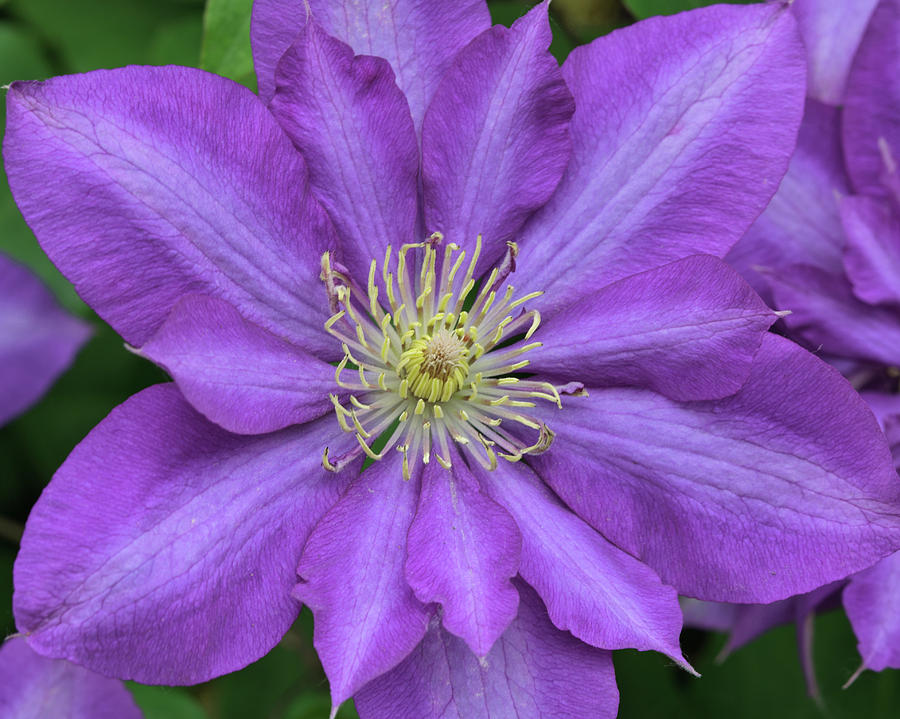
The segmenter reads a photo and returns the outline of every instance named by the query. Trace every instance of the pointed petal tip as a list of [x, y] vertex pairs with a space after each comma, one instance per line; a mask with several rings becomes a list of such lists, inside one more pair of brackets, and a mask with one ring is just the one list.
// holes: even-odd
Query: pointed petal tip
[[687, 660], [681, 652], [676, 655], [670, 655], [677, 666], [689, 674], [696, 678], [701, 678], [702, 676]]

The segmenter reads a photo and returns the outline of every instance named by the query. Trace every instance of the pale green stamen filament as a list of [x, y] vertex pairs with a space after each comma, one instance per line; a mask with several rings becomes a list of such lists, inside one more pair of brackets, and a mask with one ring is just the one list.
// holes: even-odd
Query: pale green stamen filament
[[[498, 288], [514, 264], [516, 248], [512, 242], [503, 270], [493, 269], [475, 295], [475, 270], [481, 246], [480, 236], [468, 264], [465, 251], [451, 243], [439, 251], [441, 236], [437, 233], [426, 242], [404, 245], [396, 255], [396, 272], [390, 272], [392, 248], [387, 249], [380, 274], [374, 259], [370, 266], [366, 290], [352, 284], [344, 273], [334, 268], [329, 252], [322, 257], [322, 277], [335, 313], [325, 324], [325, 330], [340, 341], [345, 355], [334, 371], [337, 385], [353, 393], [345, 404], [331, 396], [341, 429], [356, 435], [360, 450], [373, 459], [381, 459], [393, 446], [403, 454], [403, 477], [408, 478], [419, 460], [426, 464], [433, 458], [444, 467], [451, 467], [451, 440], [486, 468], [496, 468], [498, 455], [515, 462], [527, 453], [539, 453], [548, 449], [554, 435], [543, 423], [525, 412], [538, 399], [560, 404], [559, 394], [552, 384], [510, 376], [530, 364], [523, 356], [542, 343], [529, 341], [541, 322], [538, 311], [515, 310], [542, 293], [536, 292], [514, 300], [514, 287]], [[537, 433], [536, 441], [528, 445], [502, 427], [505, 421], [515, 422]], [[372, 443], [394, 426], [380, 452], [373, 451]], [[326, 448], [323, 463], [327, 469], [337, 469], [343, 460], [330, 461]], [[415, 264], [413, 250], [421, 253], [421, 265]], [[508, 347], [497, 346], [517, 337]]]

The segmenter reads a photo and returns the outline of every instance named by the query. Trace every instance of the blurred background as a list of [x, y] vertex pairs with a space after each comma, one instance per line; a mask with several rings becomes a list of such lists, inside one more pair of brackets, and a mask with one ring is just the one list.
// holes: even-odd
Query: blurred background
[[[726, 637], [687, 629], [682, 637], [685, 654], [704, 678], [698, 680], [681, 671], [662, 655], [625, 651], [615, 653], [622, 719], [642, 717], [881, 717], [900, 717], [900, 671], [866, 672], [847, 691], [840, 688], [860, 663], [853, 635], [842, 611], [816, 617], [814, 655], [823, 696], [820, 704], [808, 699], [797, 655], [794, 627], [786, 626], [772, 631], [721, 663], [715, 662]], [[177, 64], [203, 67], [255, 88], [248, 35], [251, 0], [0, 0], [0, 83], [133, 64]], [[67, 309], [91, 322], [95, 333], [69, 370], [36, 406], [0, 430], [0, 632], [4, 636], [15, 632], [11, 611], [12, 567], [22, 529], [30, 508], [55, 470], [81, 438], [115, 406], [144, 387], [168, 379], [158, 368], [126, 351], [121, 340], [81, 302], [69, 284], [47, 260], [18, 213], [0, 169], [0, 250], [25, 263], [43, 279]], [[148, 719], [315, 719], [328, 716], [328, 687], [312, 646], [312, 617], [305, 609], [295, 626], [268, 656], [243, 670], [202, 685], [185, 688], [130, 686]], [[701, 0], [555, 0], [552, 7], [555, 54], [561, 62], [573, 47], [642, 18], [712, 4]], [[524, 0], [499, 0], [489, 3], [495, 22], [509, 24], [533, 4]], [[343, 719], [357, 716], [348, 702], [338, 716]]]

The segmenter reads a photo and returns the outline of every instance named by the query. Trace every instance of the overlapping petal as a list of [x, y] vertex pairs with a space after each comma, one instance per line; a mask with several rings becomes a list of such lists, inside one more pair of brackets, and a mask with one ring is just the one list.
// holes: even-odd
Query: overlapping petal
[[832, 0], [797, 0], [790, 6], [797, 19], [800, 32], [807, 50], [808, 62], [808, 96], [816, 100], [837, 106], [842, 104], [849, 71], [867, 25], [879, 0], [854, 0], [850, 2], [836, 2]]
[[681, 606], [685, 627], [697, 628], [710, 631], [723, 632], [728, 632], [734, 623], [739, 609], [741, 605], [699, 600], [687, 597], [680, 597], [679, 602]]
[[791, 265], [810, 265], [826, 272], [839, 273], [843, 272], [842, 253], [845, 242], [839, 214], [839, 198], [850, 192], [843, 161], [839, 109], [809, 99], [799, 133], [797, 146], [788, 170], [769, 206], [725, 258], [765, 297], [770, 298], [767, 278], [771, 275], [789, 275]]
[[70, 364], [78, 350], [91, 333], [88, 325], [65, 312], [38, 279], [22, 266], [0, 254], [0, 425], [4, 424], [35, 402]]
[[476, 655], [485, 656], [516, 615], [519, 597], [510, 581], [518, 571], [522, 540], [515, 522], [508, 512], [480, 491], [477, 481], [459, 457], [450, 473], [434, 461], [425, 468], [416, 516], [409, 530], [406, 570], [407, 580], [421, 602], [441, 604], [443, 628], [462, 638]]
[[444, 73], [458, 52], [492, 23], [485, 0], [458, 0], [454, 2], [424, 2], [420, 0], [308, 0], [255, 0], [251, 26], [251, 41], [261, 100], [268, 102], [275, 92], [275, 72], [279, 60], [292, 44], [309, 16], [329, 34], [351, 46], [355, 54], [382, 57], [390, 63], [399, 86], [408, 99], [416, 129], [420, 130], [426, 109]]
[[313, 610], [315, 621], [314, 644], [329, 680], [333, 702], [336, 707], [369, 681], [393, 668], [411, 652], [424, 636], [432, 610], [417, 600], [404, 575], [408, 531], [414, 517], [420, 482], [419, 476], [403, 481], [399, 453], [393, 452], [365, 470], [317, 525], [310, 536], [297, 571], [301, 579], [293, 593]]
[[74, 284], [82, 297], [129, 342], [138, 347], [154, 334], [180, 296], [197, 291], [230, 301], [247, 319], [290, 340], [312, 353], [334, 356], [336, 347], [320, 329], [329, 314], [325, 294], [308, 290], [318, 284], [320, 253], [337, 245], [328, 217], [311, 195], [304, 160], [252, 92], [228, 80], [186, 67], [131, 67], [56, 78], [40, 83], [15, 83], [8, 92], [8, 122], [4, 145], [6, 168], [17, 204], [48, 255]]
[[514, 240], [524, 221], [550, 197], [562, 176], [572, 150], [567, 127], [575, 107], [555, 58], [548, 52], [552, 37], [547, 14], [548, 2], [543, 2], [509, 28], [494, 26], [461, 51], [439, 85], [425, 117], [422, 134], [425, 217], [427, 231], [441, 231], [447, 241], [470, 247], [479, 233], [485, 241], [485, 265], [501, 256], [504, 241]]
[[315, 22], [306, 23], [278, 65], [276, 80], [277, 89], [269, 108], [301, 152], [308, 166], [313, 190], [331, 216], [344, 244], [344, 262], [355, 276], [365, 278], [371, 258], [382, 259], [387, 245], [413, 242], [417, 208], [418, 145], [407, 100], [396, 84], [388, 61], [370, 56], [354, 57], [350, 46], [325, 34]]
[[849, 357], [884, 365], [891, 365], [900, 361], [900, 326], [895, 308], [869, 305], [858, 299], [845, 275], [828, 273], [814, 267], [797, 265], [785, 267], [778, 275], [767, 278], [772, 290], [774, 307], [792, 312], [784, 320], [793, 337], [804, 340], [811, 349], [823, 352], [827, 355]]
[[771, 198], [789, 162], [802, 112], [805, 68], [802, 49], [791, 13], [778, 3], [748, 7], [721, 5], [663, 18], [653, 18], [614, 32], [572, 52], [562, 70], [577, 107], [570, 126], [573, 143], [572, 160], [554, 196], [523, 230], [519, 265], [528, 272], [529, 289], [546, 290], [541, 311], [562, 307], [608, 282], [697, 253], [723, 256], [745, 231]]
[[128, 691], [120, 681], [102, 676], [65, 660], [48, 659], [34, 652], [23, 638], [10, 638], [0, 648], [0, 715], [9, 719], [47, 719], [51, 717], [70, 719], [139, 719], [143, 716]]
[[541, 351], [535, 352], [528, 370], [593, 386], [637, 386], [651, 388], [676, 400], [721, 398], [737, 392], [749, 375], [751, 363], [766, 331], [777, 318], [752, 288], [721, 260], [711, 256], [694, 256], [620, 280], [555, 313], [540, 329]]
[[276, 68], [282, 56], [289, 49], [308, 20], [308, 4], [303, 0], [253, 0], [250, 33], [251, 47], [257, 81], [258, 94], [263, 103], [268, 103], [273, 97], [276, 87]]
[[269, 651], [295, 620], [300, 605], [291, 595], [303, 543], [318, 518], [336, 501], [351, 471], [337, 477], [321, 468], [321, 449], [334, 434], [333, 419], [260, 437], [232, 435], [212, 424], [191, 408], [172, 384], [145, 389], [112, 412], [68, 457], [31, 512], [14, 571], [14, 610], [18, 626], [39, 653], [69, 659], [101, 673], [151, 683], [195, 683], [241, 668]]
[[746, 645], [772, 628], [783, 624], [796, 623], [799, 631], [801, 626], [811, 614], [824, 604], [837, 604], [844, 581], [838, 581], [818, 588], [810, 592], [767, 604], [732, 605], [736, 610], [733, 623], [730, 628], [729, 638], [721, 653], [723, 657]]
[[481, 480], [491, 495], [512, 513], [522, 533], [522, 560], [520, 574], [541, 596], [555, 626], [596, 647], [610, 650], [628, 648], [661, 651], [689, 669], [679, 647], [682, 618], [675, 590], [662, 584], [651, 569], [611, 544], [591, 527], [563, 506], [528, 468], [520, 465], [503, 464], [490, 474], [481, 471]]
[[438, 621], [434, 620], [424, 640], [408, 658], [390, 673], [373, 681], [361, 690], [355, 700], [361, 719], [387, 719], [427, 717], [437, 719], [507, 719], [511, 717], [527, 717], [535, 719], [612, 719], [617, 713], [618, 697], [610, 653], [587, 646], [551, 625], [544, 607], [532, 589], [520, 583], [521, 604], [517, 617], [485, 659], [478, 659], [461, 640], [441, 629]]
[[290, 343], [247, 321], [226, 301], [203, 295], [189, 295], [179, 301], [162, 327], [140, 350], [140, 354], [163, 366], [173, 377], [187, 400], [211, 421], [232, 432], [244, 434], [262, 434], [320, 417], [332, 408], [328, 393], [343, 393], [334, 382], [334, 368]]
[[[841, 216], [846, 236], [844, 264], [855, 295], [865, 302], [874, 305], [894, 305], [897, 309], [897, 322], [900, 326], [900, 218], [888, 202], [861, 196], [843, 198], [841, 205]], [[900, 117], [900, 104], [896, 110]]]
[[[900, 0], [880, 0], [869, 24], [853, 63], [848, 81], [843, 120], [844, 149], [847, 166], [857, 193], [885, 196], [884, 176], [892, 163], [895, 174], [900, 160], [900, 75], [895, 71], [900, 64]], [[890, 156], [890, 161], [886, 161], [886, 154]]]
[[[390, 62], [400, 87], [408, 99], [417, 130], [421, 128], [423, 118], [439, 83], [458, 52], [492, 24], [485, 0], [457, 0], [453, 2], [438, 2], [418, 0], [308, 0], [312, 16], [328, 33], [350, 45], [356, 54], [382, 57]], [[262, 5], [271, 4], [271, 0], [263, 0]]]
[[835, 370], [787, 340], [771, 334], [765, 338], [748, 381], [737, 395], [718, 401], [677, 403], [649, 391], [623, 389], [592, 391], [590, 398], [572, 398], [564, 412], [547, 413], [546, 419], [557, 435], [551, 450], [531, 460], [540, 475], [581, 516], [621, 548], [650, 565], [665, 582], [687, 596], [722, 601], [766, 603], [808, 590], [866, 567], [900, 546], [899, 488], [886, 445], [867, 406]]
[[880, 423], [890, 445], [896, 469], [900, 472], [900, 394], [891, 394], [871, 392], [864, 392], [860, 394], [866, 401]]
[[864, 667], [876, 671], [889, 667], [900, 668], [900, 551], [853, 577], [844, 591], [843, 598], [844, 606], [859, 642], [859, 650], [863, 660]]

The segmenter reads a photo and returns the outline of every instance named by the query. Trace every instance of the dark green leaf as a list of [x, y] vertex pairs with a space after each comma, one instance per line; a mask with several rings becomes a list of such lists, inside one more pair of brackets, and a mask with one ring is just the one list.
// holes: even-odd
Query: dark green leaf
[[166, 23], [198, 13], [199, 8], [192, 4], [170, 0], [157, 0], [153, 2], [125, 2], [117, 0], [10, 0], [10, 12], [39, 31], [40, 37], [58, 53], [62, 66], [55, 68], [55, 72], [78, 72], [150, 62], [150, 52], [157, 28]]
[[201, 58], [201, 66], [205, 69], [230, 78], [242, 83], [255, 90], [255, 80], [249, 35], [252, 0], [208, 0], [204, 17], [204, 29]]
[[136, 702], [144, 714], [144, 719], [206, 719], [207, 715], [199, 704], [186, 690], [174, 687], [141, 685], [130, 681], [128, 685]]
[[149, 47], [149, 63], [154, 64], [176, 64], [190, 66], [198, 66], [200, 59], [200, 48], [202, 36], [202, 17], [198, 12], [162, 24], [156, 29]]
[[688, 10], [694, 9], [724, 2], [735, 4], [749, 4], [763, 0], [622, 0], [636, 18], [641, 19], [658, 15], [669, 15]]

